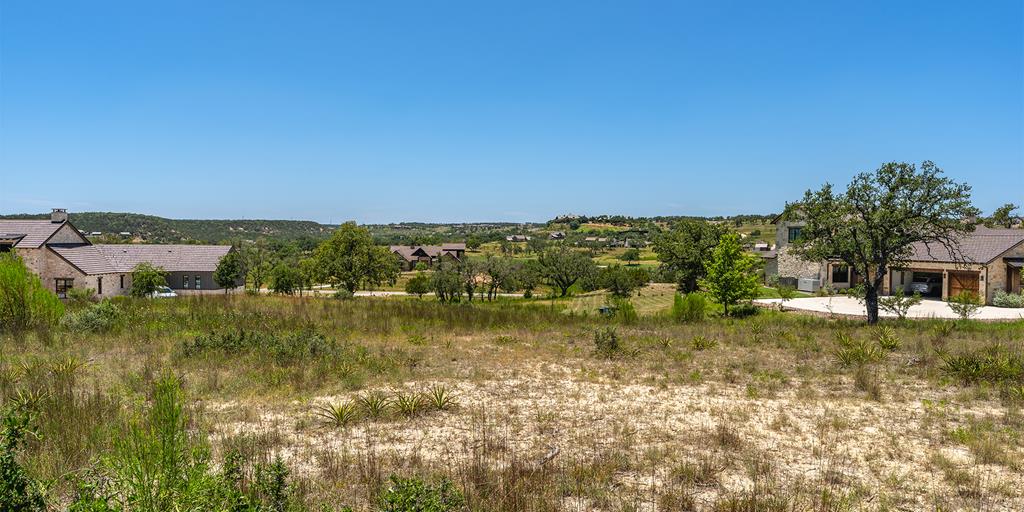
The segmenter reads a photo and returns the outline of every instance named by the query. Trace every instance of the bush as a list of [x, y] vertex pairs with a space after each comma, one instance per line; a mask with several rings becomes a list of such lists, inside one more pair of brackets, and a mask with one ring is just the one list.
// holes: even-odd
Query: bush
[[729, 315], [736, 318], [744, 318], [756, 315], [760, 313], [760, 308], [749, 302], [744, 302], [736, 305], [729, 311]]
[[430, 278], [422, 272], [419, 272], [406, 283], [405, 288], [406, 293], [420, 297], [421, 297], [425, 294], [430, 292]]
[[132, 271], [132, 282], [130, 290], [131, 296], [139, 298], [148, 297], [160, 287], [166, 285], [166, 279], [167, 273], [163, 268], [154, 266], [146, 261], [135, 266]]
[[1012, 351], [1001, 345], [994, 345], [984, 349], [952, 355], [948, 354], [943, 355], [943, 369], [946, 373], [958, 378], [965, 383], [987, 382], [991, 383], [1010, 382], [1024, 382], [1024, 357], [1019, 351]]
[[921, 295], [917, 293], [910, 296], [905, 296], [903, 288], [898, 288], [893, 295], [880, 297], [878, 300], [879, 309], [895, 314], [899, 319], [905, 319], [910, 307], [921, 303], [922, 299]]
[[948, 302], [949, 306], [962, 320], [966, 320], [975, 315], [982, 306], [980, 299], [977, 294], [968, 291], [964, 291], [954, 296], [948, 298]]
[[859, 367], [882, 360], [885, 356], [880, 347], [868, 342], [864, 340], [857, 340], [845, 333], [837, 332], [836, 335], [839, 347], [834, 353], [835, 357], [840, 365], [844, 367], [849, 367], [854, 366]]
[[683, 295], [676, 292], [671, 312], [672, 318], [678, 322], [697, 322], [701, 321], [705, 318], [707, 306], [707, 300], [702, 294], [696, 292]]
[[45, 511], [46, 507], [43, 496], [42, 486], [29, 477], [17, 460], [17, 456], [24, 446], [26, 436], [34, 433], [30, 426], [31, 418], [27, 413], [7, 408], [2, 412], [2, 424], [0, 432], [0, 510], [9, 511]]
[[69, 303], [77, 305], [81, 305], [95, 303], [97, 299], [94, 288], [73, 288], [67, 291], [67, 298]]
[[44, 287], [39, 277], [29, 271], [20, 258], [12, 253], [0, 254], [0, 331], [5, 330], [16, 332], [28, 329], [49, 327], [55, 324], [64, 313], [64, 307], [59, 298], [52, 292]]
[[352, 291], [342, 288], [334, 292], [332, 298], [339, 300], [349, 300], [355, 297]]
[[998, 307], [1011, 308], [1024, 308], [1024, 294], [1015, 294], [1006, 292], [1002, 290], [997, 290], [994, 295], [993, 300], [993, 305]]
[[618, 353], [622, 347], [617, 332], [614, 327], [608, 327], [599, 329], [594, 332], [594, 340], [595, 348], [598, 354], [608, 357]]
[[65, 316], [62, 321], [62, 325], [69, 331], [84, 332], [106, 332], [111, 330], [121, 316], [121, 311], [115, 304], [108, 300], [104, 300], [87, 308]]
[[628, 299], [612, 297], [607, 306], [610, 310], [614, 312], [614, 318], [624, 324], [634, 324], [638, 319], [638, 315], [633, 305]]
[[178, 349], [179, 354], [185, 357], [190, 357], [210, 352], [218, 352], [229, 355], [252, 353], [269, 355], [282, 364], [292, 363], [302, 359], [335, 356], [338, 352], [338, 347], [323, 335], [313, 330], [303, 330], [284, 334], [238, 330], [197, 336], [193, 339], [180, 342]]
[[460, 510], [464, 507], [465, 501], [458, 489], [447, 479], [442, 479], [435, 484], [429, 484], [418, 478], [402, 478], [392, 474], [388, 487], [381, 492], [379, 499], [379, 508], [381, 512], [448, 512]]

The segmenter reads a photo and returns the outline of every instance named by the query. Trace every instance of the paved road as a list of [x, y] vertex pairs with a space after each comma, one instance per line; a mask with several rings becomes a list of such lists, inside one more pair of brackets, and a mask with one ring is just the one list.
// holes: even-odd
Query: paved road
[[[819, 297], [797, 298], [786, 301], [783, 309], [848, 316], [866, 317], [865, 307], [855, 299], [843, 296]], [[911, 307], [908, 313], [908, 318], [936, 318], [955, 319], [960, 318], [949, 307], [947, 303], [936, 300], [924, 300], [919, 304]], [[973, 318], [979, 320], [1015, 320], [1024, 319], [1024, 309], [1002, 308], [991, 306], [983, 306]], [[782, 303], [782, 299], [757, 299], [754, 303], [766, 306], [777, 307]], [[887, 318], [896, 318], [892, 313], [880, 311], [880, 316]]]

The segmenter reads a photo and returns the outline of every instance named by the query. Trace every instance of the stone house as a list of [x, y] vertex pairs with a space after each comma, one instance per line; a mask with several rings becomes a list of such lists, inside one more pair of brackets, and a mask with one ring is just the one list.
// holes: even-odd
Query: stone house
[[[959, 241], [959, 251], [954, 254], [941, 245], [918, 243], [913, 245], [906, 269], [891, 269], [883, 284], [883, 294], [890, 294], [901, 288], [907, 293], [912, 293], [912, 284], [917, 283], [919, 288], [927, 288], [926, 297], [945, 300], [964, 291], [974, 292], [990, 305], [997, 290], [1021, 294], [1021, 273], [1024, 266], [1024, 229], [993, 229], [978, 225], [974, 232], [962, 236]], [[837, 261], [807, 261], [793, 254], [790, 246], [800, 235], [803, 222], [777, 219], [773, 222], [777, 225], [776, 240], [776, 259], [771, 267], [780, 278], [780, 282], [796, 285], [802, 280], [816, 280], [818, 285], [839, 289], [855, 286], [861, 278], [844, 264]]]
[[220, 259], [233, 249], [227, 245], [92, 244], [70, 221], [65, 209], [54, 209], [49, 220], [34, 220], [0, 219], [0, 252], [12, 251], [20, 257], [29, 269], [40, 277], [44, 285], [64, 299], [70, 288], [91, 288], [99, 298], [128, 294], [131, 286], [131, 272], [137, 264], [146, 262], [168, 271], [167, 286], [173, 289], [191, 293], [222, 290], [213, 280], [213, 274]]
[[401, 270], [406, 271], [414, 270], [418, 263], [424, 263], [428, 268], [442, 261], [460, 262], [465, 257], [466, 243], [446, 243], [439, 246], [418, 245], [404, 246], [390, 246], [390, 250], [398, 259]]

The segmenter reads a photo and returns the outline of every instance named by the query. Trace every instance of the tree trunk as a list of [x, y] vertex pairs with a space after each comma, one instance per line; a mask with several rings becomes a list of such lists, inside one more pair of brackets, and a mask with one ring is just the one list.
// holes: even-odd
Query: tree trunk
[[865, 304], [867, 316], [867, 321], [869, 325], [877, 324], [879, 319], [878, 296], [878, 292], [877, 287], [865, 283]]

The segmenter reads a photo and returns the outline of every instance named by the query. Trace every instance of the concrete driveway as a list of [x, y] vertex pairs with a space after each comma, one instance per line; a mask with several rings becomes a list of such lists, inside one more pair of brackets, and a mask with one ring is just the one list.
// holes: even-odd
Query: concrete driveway
[[[866, 317], [865, 307], [855, 299], [844, 296], [833, 296], [831, 297], [817, 297], [797, 298], [786, 301], [783, 307], [786, 310], [801, 311], [821, 314], [852, 317]], [[932, 318], [955, 319], [959, 318], [949, 307], [945, 302], [934, 300], [924, 300], [919, 304], [911, 307], [908, 313], [908, 318]], [[983, 306], [972, 319], [991, 321], [1004, 321], [1024, 319], [1024, 309], [1002, 308], [991, 306]], [[756, 299], [754, 303], [766, 307], [779, 308], [782, 303], [782, 299]], [[895, 315], [881, 310], [879, 315], [884, 318], [895, 318]]]

